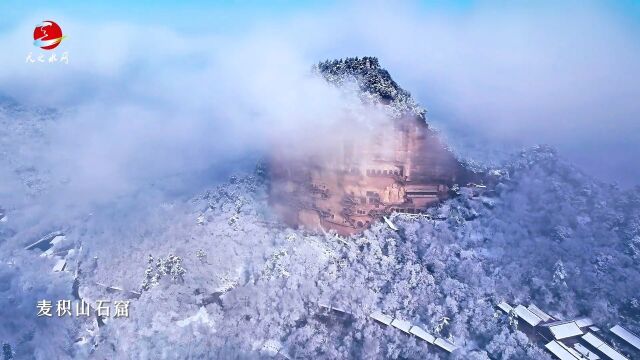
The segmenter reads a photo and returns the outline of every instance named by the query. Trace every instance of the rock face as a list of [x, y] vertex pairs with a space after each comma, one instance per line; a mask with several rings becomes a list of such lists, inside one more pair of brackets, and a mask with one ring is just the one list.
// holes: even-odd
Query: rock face
[[392, 80], [387, 71], [381, 68], [376, 58], [366, 57], [322, 62], [313, 68], [329, 82], [336, 85], [355, 84], [362, 102], [376, 108], [376, 114], [382, 113], [386, 121], [374, 126], [366, 126], [346, 115], [339, 128], [332, 131], [330, 151], [322, 151], [301, 155], [275, 148], [269, 161], [270, 177], [270, 203], [288, 224], [313, 229], [334, 230], [340, 234], [347, 235], [363, 230], [383, 215], [393, 212], [417, 213], [449, 196], [451, 185], [468, 181], [470, 174], [446, 147], [425, 121], [425, 111], [417, 105], [408, 92], [402, 89]]

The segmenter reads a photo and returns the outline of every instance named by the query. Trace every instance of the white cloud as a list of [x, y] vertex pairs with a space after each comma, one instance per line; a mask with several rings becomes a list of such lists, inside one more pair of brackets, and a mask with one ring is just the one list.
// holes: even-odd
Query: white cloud
[[[606, 178], [630, 183], [628, 168], [640, 168], [634, 153], [638, 148], [637, 101], [640, 50], [633, 37], [638, 33], [618, 15], [595, 7], [503, 8], [479, 7], [473, 10], [456, 12], [405, 5], [355, 3], [348, 6], [264, 21], [236, 33], [186, 33], [159, 26], [124, 23], [90, 23], [64, 17], [59, 20], [69, 37], [60, 50], [69, 51], [71, 64], [24, 64], [24, 56], [33, 49], [28, 36], [35, 18], [0, 36], [5, 48], [16, 50], [0, 53], [0, 86], [6, 94], [28, 104], [48, 105], [71, 109], [61, 122], [46, 155], [55, 171], [69, 177], [87, 194], [102, 189], [121, 191], [137, 188], [153, 180], [175, 174], [196, 172], [263, 151], [273, 137], [309, 136], [308, 142], [314, 142], [314, 126], [338, 119], [339, 109], [346, 104], [339, 94], [321, 81], [308, 76], [311, 63], [330, 57], [377, 55], [398, 82], [414, 94], [431, 113], [432, 121], [446, 131], [462, 148], [486, 148], [485, 142], [522, 144], [549, 143], [596, 174], [607, 170]], [[593, 160], [612, 159], [611, 169], [593, 166]]]

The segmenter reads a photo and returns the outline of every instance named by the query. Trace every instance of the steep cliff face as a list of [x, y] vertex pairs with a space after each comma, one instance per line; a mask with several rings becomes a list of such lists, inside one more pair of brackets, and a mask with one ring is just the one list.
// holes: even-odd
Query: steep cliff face
[[339, 87], [355, 86], [360, 99], [371, 111], [371, 116], [382, 116], [384, 121], [376, 121], [374, 126], [362, 123], [362, 116], [346, 115], [338, 128], [333, 128], [329, 134], [332, 145], [322, 150], [303, 154], [289, 152], [284, 149], [274, 149], [270, 162], [271, 176], [270, 199], [272, 205], [290, 225], [316, 229], [334, 230], [345, 235], [360, 231], [385, 214], [396, 212], [418, 213], [448, 196], [451, 185], [466, 182], [469, 173], [439, 139], [436, 133], [429, 128], [425, 120], [425, 112], [413, 99], [408, 92], [399, 87], [385, 70], [381, 68], [376, 58], [366, 57], [321, 62], [313, 69], [329, 82]]

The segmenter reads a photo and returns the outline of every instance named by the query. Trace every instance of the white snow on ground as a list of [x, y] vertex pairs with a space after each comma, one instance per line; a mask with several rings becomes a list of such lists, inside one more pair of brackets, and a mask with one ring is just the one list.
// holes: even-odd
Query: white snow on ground
[[192, 316], [176, 322], [177, 326], [184, 327], [193, 323], [201, 323], [211, 328], [215, 327], [212, 319], [210, 319], [209, 315], [205, 307], [201, 307], [196, 314]]
[[[554, 315], [570, 318], [589, 317], [606, 328], [622, 322], [631, 332], [638, 333], [640, 273], [640, 189], [623, 190], [594, 181], [563, 161], [551, 149], [540, 147], [519, 154], [497, 171], [499, 180], [478, 197], [476, 189], [461, 187], [459, 196], [420, 216], [394, 215], [389, 218], [400, 231], [394, 231], [381, 221], [361, 234], [346, 238], [285, 228], [270, 214], [265, 195], [267, 185], [254, 176], [239, 176], [188, 199], [159, 200], [147, 194], [136, 194], [95, 208], [51, 211], [43, 205], [51, 189], [65, 184], [49, 180], [47, 169], [19, 165], [39, 163], [29, 152], [0, 157], [0, 170], [22, 186], [24, 194], [2, 194], [2, 208], [11, 220], [0, 224], [0, 342], [10, 344], [17, 357], [85, 357], [119, 358], [134, 353], [147, 358], [222, 357], [260, 357], [253, 345], [270, 339], [279, 343], [295, 358], [437, 358], [443, 355], [431, 347], [407, 340], [402, 331], [388, 331], [367, 317], [375, 310], [418, 324], [438, 338], [454, 337], [461, 348], [451, 355], [460, 359], [545, 359], [550, 356], [511, 326], [507, 315], [495, 316], [495, 305], [505, 298], [514, 303], [534, 303]], [[74, 277], [80, 298], [118, 300], [121, 295], [94, 284], [115, 284], [124, 289], [139, 290], [146, 273], [148, 255], [164, 260], [170, 253], [180, 258], [185, 273], [175, 278], [167, 274], [132, 302], [129, 319], [113, 319], [98, 329], [94, 319], [37, 319], [35, 304], [40, 299], [74, 299]], [[70, 271], [51, 272], [54, 262], [40, 256], [42, 250], [24, 248], [58, 229], [64, 231], [65, 241], [59, 242], [74, 251]], [[324, 314], [317, 304], [320, 299], [355, 309], [349, 320]], [[18, 136], [39, 136], [36, 130], [5, 128], [1, 141], [6, 141], [6, 131], [15, 131]]]

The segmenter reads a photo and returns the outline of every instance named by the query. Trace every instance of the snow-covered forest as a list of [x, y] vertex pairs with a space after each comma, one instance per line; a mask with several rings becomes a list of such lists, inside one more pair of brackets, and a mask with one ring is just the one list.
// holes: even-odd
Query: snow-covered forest
[[[499, 167], [484, 168], [496, 181], [485, 187], [459, 185], [453, 198], [421, 215], [394, 214], [390, 219], [400, 230], [395, 231], [381, 221], [357, 236], [345, 237], [284, 227], [270, 211], [266, 193], [268, 179], [261, 164], [187, 196], [160, 196], [161, 184], [95, 205], [59, 201], [55, 194], [69, 182], [49, 169], [36, 166], [47, 154], [32, 150], [47, 146], [47, 130], [60, 114], [42, 109], [29, 109], [4, 98], [0, 109], [0, 280], [0, 339], [6, 359], [92, 358], [123, 359], [231, 358], [250, 359], [276, 355], [305, 359], [378, 359], [546, 359], [551, 357], [495, 309], [498, 302], [534, 303], [560, 319], [588, 316], [605, 328], [621, 322], [640, 333], [640, 188], [625, 190], [595, 180], [579, 171], [551, 148], [540, 146], [521, 151]], [[37, 317], [37, 300], [130, 300], [129, 318]], [[368, 316], [375, 311], [402, 318], [456, 344], [460, 348], [451, 355], [393, 328], [382, 326]], [[53, 232], [65, 237], [52, 248], [62, 255], [46, 257], [41, 250], [24, 248]], [[408, 109], [424, 114], [406, 92], [398, 92]], [[328, 312], [320, 305], [328, 303], [345, 311], [341, 314]], [[64, 271], [51, 271], [61, 256], [67, 261]]]

